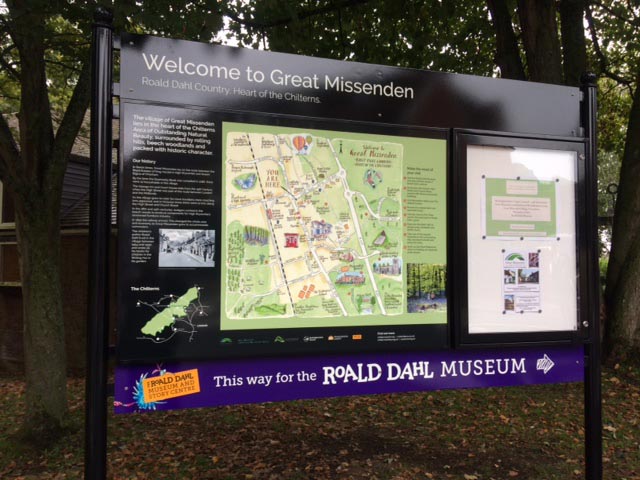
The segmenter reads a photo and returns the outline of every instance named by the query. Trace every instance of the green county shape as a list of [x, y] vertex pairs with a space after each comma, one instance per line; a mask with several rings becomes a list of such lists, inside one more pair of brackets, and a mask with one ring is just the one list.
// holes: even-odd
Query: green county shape
[[147, 322], [141, 330], [142, 334], [155, 336], [174, 323], [175, 319], [174, 317], [182, 317], [186, 315], [186, 308], [194, 301], [198, 298], [198, 287], [191, 287], [188, 291], [173, 302], [163, 310], [157, 314]]

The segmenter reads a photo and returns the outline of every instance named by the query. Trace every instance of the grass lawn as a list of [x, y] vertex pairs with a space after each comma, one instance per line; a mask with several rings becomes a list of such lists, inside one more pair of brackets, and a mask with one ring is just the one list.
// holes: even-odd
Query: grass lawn
[[[450, 479], [473, 480], [505, 479], [560, 480], [584, 478], [583, 447], [583, 389], [581, 384], [368, 396], [142, 414], [109, 416], [108, 456], [110, 479], [136, 479], [289, 480], [298, 479]], [[79, 428], [45, 453], [21, 449], [11, 437], [23, 416], [23, 383], [17, 378], [0, 378], [0, 479], [78, 479], [83, 477], [83, 380], [75, 379], [69, 381], [72, 420]], [[640, 369], [621, 367], [603, 371], [604, 478], [608, 480], [640, 480]]]

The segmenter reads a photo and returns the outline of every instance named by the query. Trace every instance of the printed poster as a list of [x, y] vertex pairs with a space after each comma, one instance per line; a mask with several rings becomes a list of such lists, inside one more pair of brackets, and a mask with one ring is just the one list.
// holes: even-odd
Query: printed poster
[[526, 180], [518, 178], [514, 179], [490, 178], [484, 178], [484, 190], [485, 196], [483, 204], [485, 237], [501, 238], [518, 237], [523, 239], [529, 237], [556, 238], [558, 230], [557, 226], [556, 187], [557, 182], [548, 180]]
[[503, 314], [542, 313], [540, 266], [540, 250], [533, 251], [529, 250], [523, 251], [503, 250], [503, 280], [502, 284]]

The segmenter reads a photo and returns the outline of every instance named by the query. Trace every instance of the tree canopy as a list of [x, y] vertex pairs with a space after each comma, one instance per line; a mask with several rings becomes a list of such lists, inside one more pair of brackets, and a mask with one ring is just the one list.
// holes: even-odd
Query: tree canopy
[[441, 2], [436, 0], [387, 2], [379, 0], [363, 0], [323, 1], [312, 4], [289, 2], [285, 0], [264, 0], [254, 2], [232, 1], [220, 10], [230, 19], [229, 30], [243, 45], [255, 48], [267, 47], [274, 51], [398, 66], [489, 75], [494, 71], [492, 26], [484, 2], [477, 0], [461, 2]]

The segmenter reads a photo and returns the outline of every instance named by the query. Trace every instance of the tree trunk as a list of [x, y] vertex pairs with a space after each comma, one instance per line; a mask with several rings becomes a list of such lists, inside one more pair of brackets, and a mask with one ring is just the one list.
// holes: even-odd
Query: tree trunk
[[604, 339], [604, 346], [605, 358], [611, 360], [623, 360], [629, 358], [637, 358], [640, 353], [640, 283], [638, 279], [640, 275], [640, 236], [637, 232], [633, 235], [634, 239], [627, 255], [624, 268], [619, 277], [616, 290], [608, 303], [606, 328]]
[[635, 93], [629, 119], [625, 147], [621, 167], [617, 199], [615, 209], [611, 251], [607, 275], [605, 298], [607, 309], [607, 319], [604, 340], [604, 355], [609, 358], [622, 357], [630, 353], [640, 353], [640, 287], [638, 279], [640, 275], [640, 190], [637, 185], [640, 174], [640, 71], [636, 77]]
[[584, 26], [583, 20], [584, 16], [585, 0], [561, 0], [560, 5], [561, 33], [562, 38], [563, 64], [565, 84], [572, 86], [580, 86], [580, 76], [587, 71], [587, 62]]
[[90, 96], [89, 63], [85, 63], [54, 137], [45, 61], [46, 39], [50, 37], [46, 27], [48, 19], [55, 16], [41, 1], [7, 0], [8, 13], [6, 27], [20, 58], [18, 73], [20, 92], [19, 133], [19, 148], [5, 120], [0, 115], [0, 177], [14, 201], [17, 244], [20, 255], [24, 332], [24, 352], [26, 385], [25, 398], [26, 410], [21, 429], [23, 438], [40, 447], [47, 447], [60, 437], [61, 430], [68, 426], [68, 411], [66, 385], [66, 357], [60, 274], [60, 206], [64, 176], [68, 159], [88, 105]]
[[520, 55], [516, 36], [513, 28], [510, 11], [505, 0], [487, 0], [487, 4], [491, 13], [492, 21], [496, 35], [496, 48], [495, 63], [500, 69], [502, 78], [506, 78], [520, 80], [526, 80], [526, 76]]
[[[36, 445], [49, 445], [57, 438], [68, 420], [65, 347], [60, 274], [60, 202], [66, 159], [73, 140], [65, 139], [64, 150], [56, 153], [44, 58], [45, 54], [46, 23], [44, 10], [38, 3], [11, 1], [8, 5], [13, 23], [11, 34], [20, 57], [20, 147], [19, 158], [14, 158], [10, 169], [14, 174], [12, 190], [14, 200], [17, 243], [20, 255], [24, 332], [24, 352], [26, 389], [25, 394], [26, 412], [22, 425], [22, 436]], [[61, 138], [69, 133], [61, 128]], [[69, 118], [65, 113], [63, 124]]]
[[45, 192], [27, 202], [16, 202], [16, 231], [21, 261], [20, 265], [22, 282], [26, 392], [26, 414], [23, 421], [22, 432], [26, 439], [38, 444], [47, 444], [54, 440], [67, 425], [68, 408], [66, 386], [66, 362], [64, 324], [60, 320], [63, 316], [60, 274], [59, 202], [54, 199], [61, 197], [45, 188]]
[[555, 2], [551, 0], [518, 0], [518, 10], [526, 56], [529, 79], [533, 81], [557, 84], [563, 84], [562, 61], [557, 27]]

